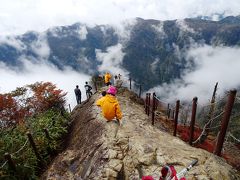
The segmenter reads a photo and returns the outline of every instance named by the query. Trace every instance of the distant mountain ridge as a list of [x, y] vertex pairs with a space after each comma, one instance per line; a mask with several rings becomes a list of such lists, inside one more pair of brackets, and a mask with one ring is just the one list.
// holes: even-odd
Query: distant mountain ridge
[[0, 37], [0, 60], [9, 66], [17, 67], [21, 69], [22, 65], [22, 59], [27, 59], [33, 62], [37, 62], [43, 59], [48, 62], [53, 64], [60, 69], [69, 66], [78, 71], [90, 74], [98, 73], [98, 66], [102, 64], [99, 53], [108, 53], [109, 48], [121, 44], [121, 51], [125, 54], [119, 65], [128, 71], [131, 77], [140, 83], [144, 83], [146, 88], [150, 88], [165, 82], [169, 82], [175, 78], [179, 78], [186, 65], [186, 59], [182, 54], [190, 48], [193, 43], [217, 46], [240, 46], [240, 16], [229, 16], [218, 21], [213, 21], [196, 18], [180, 20], [161, 21], [157, 20], [147, 20], [139, 18], [135, 19], [133, 24], [125, 25], [121, 33], [116, 27], [105, 25], [88, 26], [84, 24], [78, 23], [68, 26], [54, 27], [42, 33], [32, 32], [28, 32], [19, 36], [9, 37]]

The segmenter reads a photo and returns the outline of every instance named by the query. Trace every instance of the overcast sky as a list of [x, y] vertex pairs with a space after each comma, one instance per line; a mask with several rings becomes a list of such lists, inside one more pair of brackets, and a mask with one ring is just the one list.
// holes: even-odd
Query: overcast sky
[[159, 19], [159, 20], [174, 19], [189, 17], [195, 17], [199, 15], [212, 15], [215, 13], [225, 13], [225, 15], [240, 15], [240, 0], [231, 0], [226, 2], [226, 0], [150, 0], [102, 0], [104, 1], [96, 0], [0, 0], [0, 35], [10, 34], [15, 33], [19, 34], [29, 30], [43, 31], [52, 26], [71, 24], [77, 22], [82, 22], [94, 24], [118, 23], [123, 20], [137, 17]]

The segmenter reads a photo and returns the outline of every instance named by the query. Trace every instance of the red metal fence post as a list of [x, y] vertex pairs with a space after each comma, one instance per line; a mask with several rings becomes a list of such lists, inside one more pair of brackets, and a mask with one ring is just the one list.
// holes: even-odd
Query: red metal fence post
[[224, 140], [226, 133], [226, 132], [230, 118], [234, 102], [236, 96], [236, 92], [238, 92], [235, 90], [231, 90], [229, 96], [228, 95], [228, 100], [225, 106], [224, 110], [224, 114], [222, 118], [221, 128], [218, 138], [214, 153], [215, 154], [219, 156], [221, 156], [221, 151], [223, 146]]
[[173, 136], [176, 136], [177, 131], [178, 117], [180, 104], [180, 100], [177, 100], [176, 103], [175, 115], [174, 120], [174, 131]]
[[31, 146], [38, 160], [39, 164], [39, 165], [44, 166], [44, 164], [43, 160], [38, 151], [36, 145], [30, 132], [27, 132], [27, 136], [29, 140]]
[[150, 111], [151, 97], [151, 93], [149, 93], [148, 96], [148, 113], [147, 111], [148, 117], [150, 115]]
[[131, 78], [129, 78], [130, 82], [130, 91], [131, 89]]
[[156, 99], [155, 98], [156, 94], [154, 92], [153, 94], [152, 98], [153, 96], [152, 109], [152, 125], [154, 125], [154, 122], [155, 118], [154, 120], [155, 115], [155, 111]]
[[12, 159], [10, 154], [9, 153], [5, 153], [4, 156], [8, 163], [10, 169], [14, 171], [15, 173], [16, 171], [16, 166]]
[[170, 105], [168, 102], [167, 107], [167, 117], [169, 120], [169, 115]]
[[170, 107], [168, 114], [168, 119], [170, 119], [171, 109]]
[[148, 98], [148, 93], [146, 93], [145, 104], [145, 112], [147, 115], [147, 110], [148, 102], [147, 104], [148, 100], [147, 102]]
[[197, 103], [198, 98], [196, 97], [194, 97], [193, 100], [192, 108], [192, 112], [190, 126], [190, 133], [189, 144], [192, 145], [192, 142], [194, 138], [194, 128], [196, 115]]
[[142, 87], [140, 83], [139, 92], [139, 98], [141, 98]]

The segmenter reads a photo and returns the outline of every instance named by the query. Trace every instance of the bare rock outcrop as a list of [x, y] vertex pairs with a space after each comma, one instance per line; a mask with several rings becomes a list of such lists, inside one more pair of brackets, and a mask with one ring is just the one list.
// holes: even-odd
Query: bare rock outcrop
[[187, 175], [187, 179], [205, 180], [209, 179], [224, 180], [231, 180], [240, 179], [238, 172], [236, 171], [222, 159], [204, 150], [192, 147], [187, 144], [178, 138], [170, 135], [152, 126], [139, 99], [131, 92], [123, 88], [117, 95], [123, 114], [123, 126], [120, 127], [114, 122], [107, 123], [102, 116], [100, 110], [95, 104], [95, 100], [100, 97], [100, 92], [93, 95], [89, 101], [81, 105], [76, 106], [72, 114], [72, 118], [73, 122], [71, 132], [66, 150], [56, 158], [42, 178], [43, 179], [74, 179], [79, 180], [83, 179], [98, 180], [102, 179], [137, 180], [143, 175], [152, 175], [155, 179], [159, 179], [161, 167], [167, 164], [173, 164], [178, 171], [184, 168], [194, 159], [198, 159], [198, 163]]

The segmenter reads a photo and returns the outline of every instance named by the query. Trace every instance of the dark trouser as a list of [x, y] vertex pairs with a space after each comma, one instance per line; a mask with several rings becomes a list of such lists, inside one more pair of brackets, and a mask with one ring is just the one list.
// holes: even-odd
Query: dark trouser
[[81, 96], [76, 96], [77, 104], [81, 104]]
[[107, 82], [106, 85], [107, 86], [111, 85], [111, 82]]
[[86, 95], [88, 99], [89, 98], [92, 96], [92, 92], [90, 91], [86, 91]]

